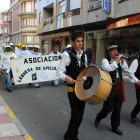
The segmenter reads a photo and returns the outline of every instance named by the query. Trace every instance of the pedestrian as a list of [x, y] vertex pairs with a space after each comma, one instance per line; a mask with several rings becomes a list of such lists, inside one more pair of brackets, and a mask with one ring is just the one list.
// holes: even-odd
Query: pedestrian
[[23, 45], [21, 45], [21, 51], [20, 51], [18, 56], [21, 57], [29, 57], [30, 56], [30, 52], [27, 50], [27, 46]]
[[66, 50], [67, 52], [72, 50], [72, 48], [71, 44], [68, 44], [66, 48]]
[[22, 44], [21, 43], [17, 43], [15, 47], [15, 53], [17, 57], [20, 57], [21, 49]]
[[140, 111], [140, 56], [139, 58], [134, 60], [130, 66], [128, 72], [131, 83], [132, 81], [135, 85], [136, 95], [137, 102], [135, 106], [131, 112], [131, 121], [134, 125], [136, 122], [136, 117]]
[[[67, 82], [68, 96], [69, 101], [71, 109], [71, 116], [67, 131], [66, 132], [64, 136], [64, 140], [79, 140], [78, 135], [78, 130], [82, 121], [85, 107], [85, 102], [82, 101], [77, 98], [74, 88], [75, 88], [75, 81], [80, 73], [86, 66], [85, 62], [87, 62], [87, 58], [85, 53], [84, 55], [83, 52], [81, 50], [83, 42], [83, 36], [81, 33], [77, 32], [76, 32], [72, 34], [71, 38], [72, 42], [72, 46], [73, 46], [72, 50], [63, 54], [59, 67], [58, 66], [57, 74], [59, 78]], [[66, 68], [66, 75], [64, 72]]]
[[92, 53], [93, 51], [90, 45], [89, 44], [89, 48], [86, 49], [87, 58], [88, 64], [89, 65], [92, 59]]
[[111, 121], [112, 131], [117, 134], [119, 135], [123, 135], [123, 132], [118, 128], [120, 125], [120, 117], [122, 105], [123, 99], [122, 82], [123, 82], [122, 71], [122, 70], [127, 72], [128, 68], [126, 61], [124, 59], [122, 54], [119, 54], [118, 56], [118, 49], [119, 49], [117, 45], [113, 43], [114, 44], [110, 44], [107, 48], [108, 56], [102, 60], [101, 69], [108, 73], [109, 73], [112, 79], [112, 89], [109, 96], [108, 95], [107, 101], [105, 101], [104, 100], [103, 107], [99, 113], [97, 115], [95, 121], [95, 126], [98, 127], [102, 119], [106, 118], [106, 117], [112, 110]]
[[[56, 46], [55, 46], [53, 50], [49, 55], [61, 55], [61, 54], [58, 50]], [[52, 83], [54, 86], [58, 86], [59, 82], [59, 80], [53, 80]]]
[[4, 48], [4, 52], [1, 57], [0, 66], [0, 74], [2, 71], [2, 65], [5, 70], [7, 82], [7, 88], [9, 92], [12, 92], [12, 73], [10, 65], [10, 60], [15, 59], [13, 58], [17, 58], [16, 57], [15, 53], [13, 53], [13, 50], [11, 46], [5, 46]]
[[[28, 56], [28, 57], [31, 56], [41, 57], [40, 49], [38, 45], [34, 45], [36, 46], [33, 46], [33, 51], [30, 52]], [[37, 82], [35, 83], [34, 84], [35, 88], [40, 88], [40, 84]], [[33, 76], [34, 80], [36, 79], [35, 73]], [[29, 85], [30, 87], [32, 83], [29, 83]]]

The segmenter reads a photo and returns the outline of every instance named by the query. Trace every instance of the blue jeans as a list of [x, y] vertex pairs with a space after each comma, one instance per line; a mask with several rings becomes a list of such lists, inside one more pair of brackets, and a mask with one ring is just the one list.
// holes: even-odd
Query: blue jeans
[[11, 76], [12, 78], [12, 73], [11, 68], [9, 72], [10, 73], [6, 73], [6, 70], [5, 70], [7, 82], [7, 87], [8, 89], [12, 89], [12, 83], [11, 78], [12, 80]]

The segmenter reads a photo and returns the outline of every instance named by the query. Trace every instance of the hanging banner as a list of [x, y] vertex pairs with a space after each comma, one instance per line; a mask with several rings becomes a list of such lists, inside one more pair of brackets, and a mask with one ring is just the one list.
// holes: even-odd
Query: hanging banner
[[102, 8], [103, 6], [103, 11], [104, 11], [109, 14], [111, 12], [110, 7], [110, 0], [102, 0], [103, 5]]
[[59, 78], [56, 74], [57, 69], [59, 65], [61, 59], [61, 55], [43, 55], [45, 56], [37, 57], [32, 57], [20, 58], [16, 58], [11, 60], [11, 66], [14, 79], [15, 86], [16, 85], [30, 83], [41, 82], [55, 80], [59, 79]]

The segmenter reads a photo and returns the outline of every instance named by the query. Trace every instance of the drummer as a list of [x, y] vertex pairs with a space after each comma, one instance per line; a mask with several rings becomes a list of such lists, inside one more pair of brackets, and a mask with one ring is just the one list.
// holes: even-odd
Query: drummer
[[106, 118], [106, 117], [112, 110], [111, 121], [112, 131], [117, 134], [119, 135], [123, 135], [123, 132], [118, 128], [120, 125], [120, 115], [122, 106], [123, 98], [122, 84], [123, 80], [122, 74], [122, 70], [124, 71], [128, 71], [128, 67], [125, 60], [124, 59], [122, 54], [119, 54], [118, 56], [118, 51], [119, 49], [117, 45], [115, 44], [110, 44], [107, 48], [108, 56], [102, 60], [101, 69], [108, 73], [109, 73], [112, 79], [112, 89], [109, 96], [108, 95], [107, 101], [104, 101], [102, 110], [97, 114], [95, 121], [95, 126], [98, 127], [102, 119]]
[[[79, 140], [78, 136], [77, 138], [78, 133], [78, 129], [82, 121], [83, 116], [85, 107], [85, 102], [81, 101], [76, 97], [74, 89], [75, 85], [75, 81], [77, 78], [79, 74], [86, 66], [85, 62], [87, 62], [87, 58], [86, 54], [83, 54], [83, 52], [81, 50], [83, 42], [83, 36], [80, 32], [76, 32], [72, 34], [71, 39], [72, 40], [71, 42], [73, 47], [71, 51], [67, 52], [64, 53], [61, 60], [60, 64], [57, 71], [57, 74], [59, 77], [60, 78], [68, 83], [67, 86], [68, 84], [67, 90], [68, 88], [68, 97], [71, 109], [71, 116], [67, 131], [66, 132], [64, 136], [64, 140]], [[66, 68], [66, 74], [65, 76], [64, 72]], [[78, 56], [78, 60], [77, 58]]]

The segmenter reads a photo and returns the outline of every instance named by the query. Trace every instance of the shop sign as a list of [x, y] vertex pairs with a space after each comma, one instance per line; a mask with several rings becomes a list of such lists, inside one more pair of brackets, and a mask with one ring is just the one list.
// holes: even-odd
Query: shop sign
[[64, 37], [60, 36], [56, 39], [61, 42], [63, 39], [63, 38]]
[[103, 6], [103, 11], [104, 11], [109, 14], [110, 12], [110, 0], [103, 0], [103, 4], [102, 8]]
[[119, 38], [123, 37], [122, 33], [120, 34], [116, 34], [104, 35], [102, 37], [103, 39], [107, 39], [110, 38], [108, 39], [113, 38]]
[[137, 14], [129, 16], [119, 19], [108, 22], [107, 23], [107, 29], [112, 29], [126, 26], [138, 24], [140, 23], [140, 14]]

